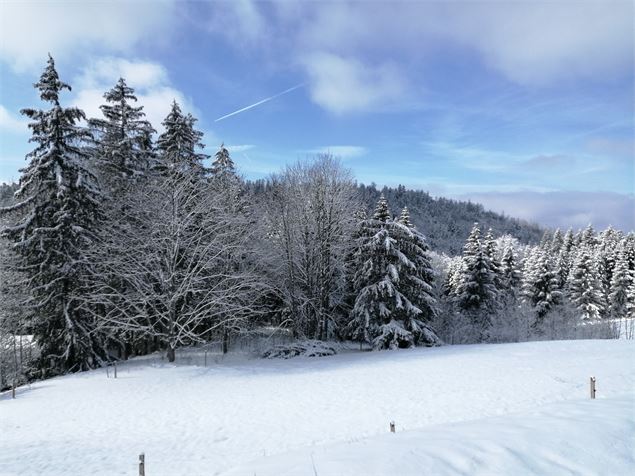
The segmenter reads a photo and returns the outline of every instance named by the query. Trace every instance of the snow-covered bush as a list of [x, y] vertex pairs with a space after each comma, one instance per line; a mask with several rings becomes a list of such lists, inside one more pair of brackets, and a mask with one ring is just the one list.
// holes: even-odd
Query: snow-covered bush
[[300, 356], [303, 357], [320, 357], [332, 355], [336, 355], [337, 351], [334, 345], [325, 342], [314, 340], [305, 340], [287, 344], [277, 345], [267, 350], [263, 353], [263, 358], [281, 358], [286, 359]]

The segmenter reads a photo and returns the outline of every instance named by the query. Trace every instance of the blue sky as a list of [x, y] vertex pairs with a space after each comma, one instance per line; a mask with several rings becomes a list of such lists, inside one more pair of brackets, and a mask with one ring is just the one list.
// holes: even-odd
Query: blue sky
[[[152, 123], [158, 128], [173, 98], [198, 118], [211, 154], [222, 141], [230, 145], [234, 159], [245, 177], [263, 178], [287, 163], [327, 150], [340, 157], [361, 182], [413, 187], [438, 195], [476, 200], [492, 209], [553, 226], [583, 227], [590, 221], [602, 228], [610, 223], [625, 230], [635, 229], [633, 192], [635, 183], [633, 2], [581, 1], [322, 2], [237, 2], [134, 1], [7, 2], [0, 3], [0, 181], [16, 180], [30, 146], [20, 108], [40, 105], [31, 83], [36, 82], [50, 50], [62, 78], [74, 87], [64, 102], [82, 107], [90, 117], [97, 115], [102, 93], [122, 74], [137, 91]], [[216, 119], [296, 87], [288, 93], [221, 120]]]

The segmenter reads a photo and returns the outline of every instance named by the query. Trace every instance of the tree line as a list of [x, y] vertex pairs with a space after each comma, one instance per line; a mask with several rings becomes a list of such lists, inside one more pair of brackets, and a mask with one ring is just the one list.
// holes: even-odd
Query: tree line
[[[212, 158], [204, 154], [203, 135], [196, 127], [197, 120], [174, 102], [159, 135], [148, 121], [131, 88], [122, 77], [104, 96], [101, 118], [87, 118], [80, 109], [62, 106], [60, 95], [71, 87], [60, 79], [51, 57], [35, 88], [48, 109], [25, 109], [35, 146], [28, 156], [12, 203], [1, 209], [0, 336], [4, 348], [12, 348], [13, 372], [24, 378], [38, 378], [97, 367], [112, 359], [163, 351], [172, 362], [177, 348], [216, 341], [226, 353], [234, 336], [265, 326], [288, 329], [295, 338], [353, 340], [377, 350], [457, 342], [516, 340], [556, 335], [554, 321], [569, 316], [558, 329], [579, 329], [583, 322], [612, 321], [633, 315], [634, 237], [611, 229], [596, 235], [592, 228], [579, 233], [555, 234], [532, 248], [507, 235], [495, 239], [491, 232], [482, 237], [478, 225], [471, 232], [461, 256], [453, 258], [432, 251], [422, 231], [413, 222], [406, 206], [393, 216], [387, 198], [372, 187], [358, 187], [351, 173], [329, 154], [289, 165], [263, 182], [246, 183], [237, 172], [229, 151], [223, 144]], [[27, 355], [18, 357], [16, 341], [34, 342]], [[12, 366], [1, 353], [0, 374]], [[367, 206], [369, 194], [377, 199], [373, 210]], [[411, 193], [399, 187], [397, 201]]]
[[622, 337], [633, 338], [635, 326], [635, 233], [626, 234], [610, 227], [597, 234], [591, 225], [575, 233], [570, 229], [564, 234], [559, 230], [545, 232], [540, 244], [535, 246], [523, 245], [509, 235], [495, 239], [490, 229], [486, 234], [475, 224], [465, 244], [462, 255], [446, 260], [442, 267], [444, 275], [440, 291], [443, 297], [444, 319], [438, 323], [438, 329], [448, 342], [501, 341], [515, 341], [542, 338], [603, 337], [607, 338]]

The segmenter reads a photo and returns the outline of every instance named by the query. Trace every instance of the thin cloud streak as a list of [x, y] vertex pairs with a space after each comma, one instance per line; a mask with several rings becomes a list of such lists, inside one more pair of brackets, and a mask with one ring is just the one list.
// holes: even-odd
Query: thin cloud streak
[[259, 101], [253, 104], [240, 109], [225, 115], [217, 119], [213, 122], [217, 122], [246, 111], [263, 104], [302, 87], [305, 83], [301, 83], [297, 85], [290, 88], [279, 93]]

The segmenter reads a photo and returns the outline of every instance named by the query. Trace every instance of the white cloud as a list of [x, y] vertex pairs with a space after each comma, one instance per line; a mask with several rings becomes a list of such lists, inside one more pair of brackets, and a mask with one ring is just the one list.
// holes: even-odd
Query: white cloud
[[138, 105], [143, 106], [146, 117], [158, 132], [162, 130], [161, 122], [167, 115], [174, 99], [180, 104], [183, 110], [197, 114], [190, 100], [180, 91], [173, 87], [170, 83], [167, 72], [163, 66], [153, 62], [108, 57], [94, 60], [85, 67], [75, 82], [77, 86], [74, 90], [75, 96], [73, 102], [86, 113], [87, 117], [101, 117], [101, 112], [99, 108], [105, 101], [103, 97], [104, 92], [112, 88], [120, 77], [125, 78], [128, 85], [133, 88], [138, 99]]
[[112, 57], [103, 57], [90, 62], [84, 68], [80, 77], [77, 82], [82, 87], [92, 87], [103, 84], [104, 81], [109, 81], [118, 80], [113, 76], [119, 76], [125, 78], [127, 83], [137, 88], [146, 88], [168, 83], [168, 75], [166, 70], [162, 65], [152, 62]]
[[0, 58], [8, 62], [15, 71], [23, 71], [44, 65], [48, 51], [56, 58], [63, 58], [95, 47], [105, 51], [123, 52], [143, 40], [150, 38], [155, 42], [167, 36], [175, 17], [173, 10], [175, 5], [174, 0], [156, 0], [152, 2], [113, 0], [106, 2], [98, 0], [86, 0], [71, 2], [59, 2], [25, 0], [21, 1], [0, 1]]
[[395, 67], [387, 63], [373, 66], [365, 64], [357, 60], [326, 53], [316, 53], [307, 57], [303, 62], [310, 80], [310, 95], [314, 102], [326, 109], [336, 114], [365, 111], [383, 106], [388, 107], [390, 103], [399, 100], [406, 90], [405, 83]]
[[548, 192], [543, 193], [527, 191], [517, 192], [479, 192], [462, 195], [457, 198], [468, 199], [481, 203], [488, 209], [549, 226], [564, 228], [583, 228], [591, 222], [596, 228], [605, 228], [609, 225], [628, 231], [635, 230], [635, 216], [632, 212], [635, 208], [635, 196], [608, 192], [590, 192], [570, 191]]
[[330, 154], [336, 157], [343, 159], [349, 159], [359, 157], [364, 155], [368, 152], [367, 148], [361, 146], [347, 145], [333, 145], [331, 146], [327, 146], [311, 149], [307, 151], [310, 154]]
[[[633, 3], [629, 1], [552, 1], [530, 2], [525, 0], [491, 1], [481, 0], [454, 2], [261, 2], [244, 0], [238, 3], [229, 2], [213, 5], [214, 17], [232, 18], [234, 29], [223, 22], [213, 23], [210, 28], [236, 45], [236, 31], [247, 32], [250, 46], [262, 52], [274, 50], [285, 65], [289, 60], [302, 66], [311, 80], [312, 97], [317, 104], [335, 112], [348, 112], [371, 107], [381, 93], [381, 87], [391, 86], [395, 79], [410, 84], [420, 84], [428, 56], [457, 46], [474, 53], [490, 68], [512, 81], [527, 85], [548, 85], [580, 77], [589, 77], [601, 81], [612, 81], [616, 75], [630, 74], [633, 68]], [[380, 65], [403, 58], [402, 66], [388, 72], [376, 71], [364, 62], [369, 58]], [[342, 85], [350, 88], [343, 92]]]
[[15, 133], [19, 134], [28, 132], [28, 126], [27, 128], [28, 121], [21, 117], [15, 116], [8, 110], [4, 106], [0, 105], [0, 129], [2, 132]]

